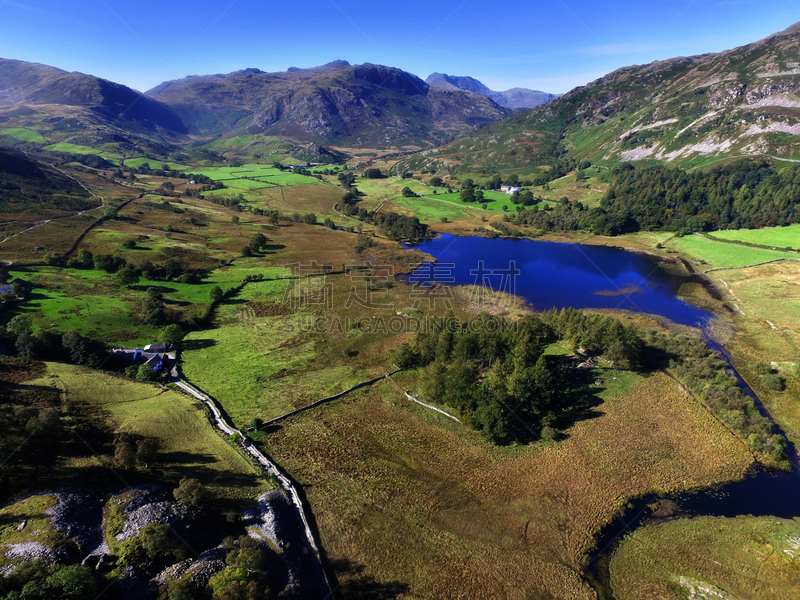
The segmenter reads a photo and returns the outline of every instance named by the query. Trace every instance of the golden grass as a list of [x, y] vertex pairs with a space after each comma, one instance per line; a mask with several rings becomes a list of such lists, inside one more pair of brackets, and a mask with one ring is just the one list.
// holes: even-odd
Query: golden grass
[[[268, 450], [303, 484], [320, 527], [323, 544], [333, 564], [343, 559], [364, 567], [364, 573], [381, 582], [407, 584], [410, 597], [527, 598], [543, 591], [559, 598], [590, 598], [593, 594], [580, 577], [581, 561], [597, 530], [631, 497], [651, 492], [690, 489], [739, 477], [752, 461], [742, 442], [727, 432], [705, 410], [678, 391], [677, 385], [664, 375], [658, 374], [636, 381], [598, 408], [597, 417], [581, 421], [567, 431], [568, 439], [558, 443], [540, 443], [527, 447], [496, 448], [459, 424], [434, 418], [425, 409], [408, 403], [395, 387], [387, 383], [356, 397], [289, 420], [266, 440]], [[360, 576], [341, 568], [336, 574], [346, 584]]]
[[610, 568], [615, 595], [618, 600], [671, 599], [678, 600], [685, 598], [690, 586], [716, 591], [720, 596], [709, 595], [701, 597], [732, 598], [743, 600], [792, 600], [797, 598], [800, 587], [800, 520], [789, 520], [772, 517], [757, 518], [743, 516], [735, 518], [700, 517], [673, 521], [638, 529], [623, 542], [612, 557]]

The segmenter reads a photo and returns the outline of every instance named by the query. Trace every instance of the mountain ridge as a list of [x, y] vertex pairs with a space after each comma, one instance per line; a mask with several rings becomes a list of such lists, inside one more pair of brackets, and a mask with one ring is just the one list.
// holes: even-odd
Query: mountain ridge
[[490, 126], [443, 147], [426, 152], [406, 162], [412, 170], [432, 169], [450, 171], [481, 169], [501, 171], [547, 165], [562, 159], [613, 164], [620, 161], [643, 160], [666, 162], [692, 167], [732, 156], [756, 156], [771, 155], [800, 160], [800, 23], [755, 42], [722, 52], [675, 58], [620, 68], [553, 101]]
[[434, 72], [425, 80], [429, 85], [448, 89], [459, 89], [472, 92], [489, 98], [502, 107], [509, 109], [530, 109], [550, 101], [561, 96], [561, 94], [554, 94], [541, 91], [518, 87], [503, 91], [494, 91], [475, 78], [467, 76], [454, 76], [443, 73]]

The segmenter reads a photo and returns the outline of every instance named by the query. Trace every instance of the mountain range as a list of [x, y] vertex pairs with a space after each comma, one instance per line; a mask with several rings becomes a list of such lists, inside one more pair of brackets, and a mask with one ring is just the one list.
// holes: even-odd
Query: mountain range
[[550, 101], [561, 96], [561, 94], [555, 94], [523, 88], [514, 88], [501, 92], [491, 90], [480, 81], [468, 76], [453, 76], [441, 73], [433, 73], [425, 81], [431, 86], [446, 89], [459, 89], [481, 95], [490, 98], [499, 106], [509, 109], [530, 109]]
[[51, 143], [66, 142], [82, 146], [117, 145], [123, 152], [137, 147], [165, 151], [173, 150], [191, 140], [248, 135], [280, 136], [298, 142], [350, 148], [390, 148], [421, 149], [443, 144], [508, 116], [510, 112], [484, 96], [457, 89], [439, 89], [400, 69], [371, 64], [353, 65], [341, 60], [311, 69], [292, 68], [282, 73], [266, 73], [254, 68], [226, 74], [188, 77], [163, 83], [145, 94], [100, 78], [24, 61], [0, 59], [0, 127], [27, 130]]
[[475, 170], [500, 171], [530, 168], [537, 165], [547, 165], [564, 158], [610, 164], [621, 161], [640, 160], [668, 162], [688, 167], [707, 164], [724, 158], [740, 156], [773, 156], [800, 161], [800, 23], [757, 42], [727, 51], [672, 59], [622, 68], [550, 102], [487, 127], [443, 147], [425, 152], [406, 162], [411, 170], [432, 169], [439, 171]]
[[277, 135], [326, 144], [368, 148], [385, 148], [400, 146], [423, 148], [442, 143], [506, 117], [508, 113], [485, 97], [460, 90], [444, 90], [430, 86], [416, 76], [398, 69], [374, 64], [351, 65], [344, 61], [336, 61], [323, 66], [309, 69], [294, 68], [282, 73], [266, 73], [254, 68], [223, 75], [192, 77], [164, 83], [149, 91], [148, 95], [171, 106], [179, 115], [191, 133], [202, 135], [254, 134]]
[[[254, 139], [265, 148], [276, 139], [290, 148], [300, 143], [304, 156], [337, 156], [326, 149], [392, 148], [420, 152], [404, 162], [409, 170], [466, 171], [480, 169], [492, 172], [531, 169], [565, 160], [609, 164], [630, 160], [670, 162], [689, 168], [736, 156], [768, 156], [800, 161], [800, 28], [799, 24], [761, 40], [732, 50], [625, 67], [525, 112], [499, 106], [491, 90], [475, 79], [434, 73], [426, 81], [396, 68], [370, 64], [354, 65], [339, 60], [319, 67], [270, 74], [253, 68], [226, 74], [188, 77], [163, 83], [145, 94], [103, 79], [27, 62], [0, 59], [0, 135], [0, 140], [44, 145], [60, 142], [110, 149], [168, 154], [194, 144], [210, 143], [220, 138]], [[508, 90], [507, 105], [512, 106], [515, 90]]]

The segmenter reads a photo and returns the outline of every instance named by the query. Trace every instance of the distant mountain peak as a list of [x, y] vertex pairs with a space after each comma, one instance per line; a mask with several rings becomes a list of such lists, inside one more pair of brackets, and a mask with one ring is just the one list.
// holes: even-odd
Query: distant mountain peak
[[501, 92], [493, 91], [477, 79], [467, 76], [456, 76], [435, 72], [426, 79], [426, 83], [431, 86], [447, 89], [459, 89], [488, 97], [500, 106], [508, 109], [533, 108], [558, 97], [559, 95], [523, 88], [515, 88]]

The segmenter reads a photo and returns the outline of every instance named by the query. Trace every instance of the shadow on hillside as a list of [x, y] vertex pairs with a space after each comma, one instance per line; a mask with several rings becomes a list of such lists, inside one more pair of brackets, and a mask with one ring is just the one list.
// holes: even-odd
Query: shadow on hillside
[[184, 339], [181, 343], [181, 350], [186, 351], [199, 350], [211, 347], [216, 345], [216, 341], [212, 339], [192, 339], [188, 340]]
[[396, 598], [410, 591], [410, 586], [405, 583], [396, 581], [382, 582], [365, 573], [365, 566], [354, 563], [346, 559], [330, 561], [330, 568], [335, 573], [338, 580], [345, 579], [340, 585], [336, 596], [350, 600], [379, 600]]

